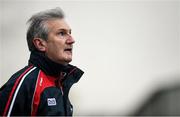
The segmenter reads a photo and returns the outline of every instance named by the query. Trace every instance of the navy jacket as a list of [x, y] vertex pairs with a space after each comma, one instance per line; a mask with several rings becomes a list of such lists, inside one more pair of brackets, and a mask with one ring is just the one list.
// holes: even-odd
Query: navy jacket
[[28, 116], [48, 115], [65, 116], [71, 116], [73, 112], [73, 107], [70, 102], [68, 96], [69, 91], [71, 87], [74, 83], [78, 82], [83, 73], [80, 69], [76, 67], [69, 64], [69, 65], [65, 66], [58, 64], [54, 62], [49, 59], [42, 53], [34, 51], [33, 53], [32, 51], [29, 61], [29, 65], [17, 72], [0, 88], [0, 116], [21, 116], [19, 115]]

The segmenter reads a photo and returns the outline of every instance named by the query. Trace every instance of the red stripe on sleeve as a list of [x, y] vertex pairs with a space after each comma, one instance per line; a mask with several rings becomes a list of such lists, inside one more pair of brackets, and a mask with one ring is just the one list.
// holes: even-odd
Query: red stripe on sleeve
[[5, 109], [3, 115], [4, 116], [6, 116], [8, 109], [10, 105], [10, 103], [11, 101], [16, 88], [17, 88], [18, 85], [23, 76], [34, 66], [31, 66], [25, 70], [17, 79], [10, 93], [9, 98], [5, 107]]

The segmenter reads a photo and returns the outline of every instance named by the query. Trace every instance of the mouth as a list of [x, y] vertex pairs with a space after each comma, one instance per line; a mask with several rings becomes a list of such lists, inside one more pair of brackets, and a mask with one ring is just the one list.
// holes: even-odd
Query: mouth
[[72, 53], [72, 48], [68, 48], [64, 49], [65, 52], [69, 52]]

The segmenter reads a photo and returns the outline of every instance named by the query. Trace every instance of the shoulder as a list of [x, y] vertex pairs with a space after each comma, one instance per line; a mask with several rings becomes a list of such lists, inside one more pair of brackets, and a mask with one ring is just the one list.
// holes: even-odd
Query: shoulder
[[37, 67], [32, 66], [31, 68], [25, 70], [24, 72], [25, 72], [22, 77], [23, 82], [22, 87], [22, 88], [24, 87], [25, 89], [29, 88], [33, 89], [33, 93], [35, 91], [41, 92], [46, 88], [50, 87], [55, 86], [55, 78], [51, 76], [49, 76], [42, 71], [42, 70]]
[[[35, 67], [33, 66], [25, 66], [25, 67], [21, 69], [12, 75], [9, 80], [5, 83], [3, 87], [6, 88], [4, 87], [8, 87], [11, 88], [16, 86], [14, 85], [18, 85], [21, 84], [28, 79], [27, 78], [27, 77], [32, 79], [36, 78], [34, 77], [37, 76], [39, 70]], [[29, 82], [29, 79], [28, 80]]]

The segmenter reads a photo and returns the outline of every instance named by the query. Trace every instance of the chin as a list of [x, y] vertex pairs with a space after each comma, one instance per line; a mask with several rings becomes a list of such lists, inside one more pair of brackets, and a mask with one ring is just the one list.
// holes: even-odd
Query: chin
[[71, 59], [69, 59], [65, 62], [69, 63], [73, 60]]
[[56, 60], [56, 63], [63, 64], [61, 65], [66, 65], [70, 63], [72, 60], [73, 59], [69, 59], [65, 58], [67, 59], [62, 59]]
[[72, 60], [71, 58], [69, 59], [65, 59], [64, 62], [65, 64], [69, 64]]
[[69, 62], [73, 61], [72, 60], [72, 56], [67, 56], [69, 57], [66, 57], [65, 56], [64, 61]]

